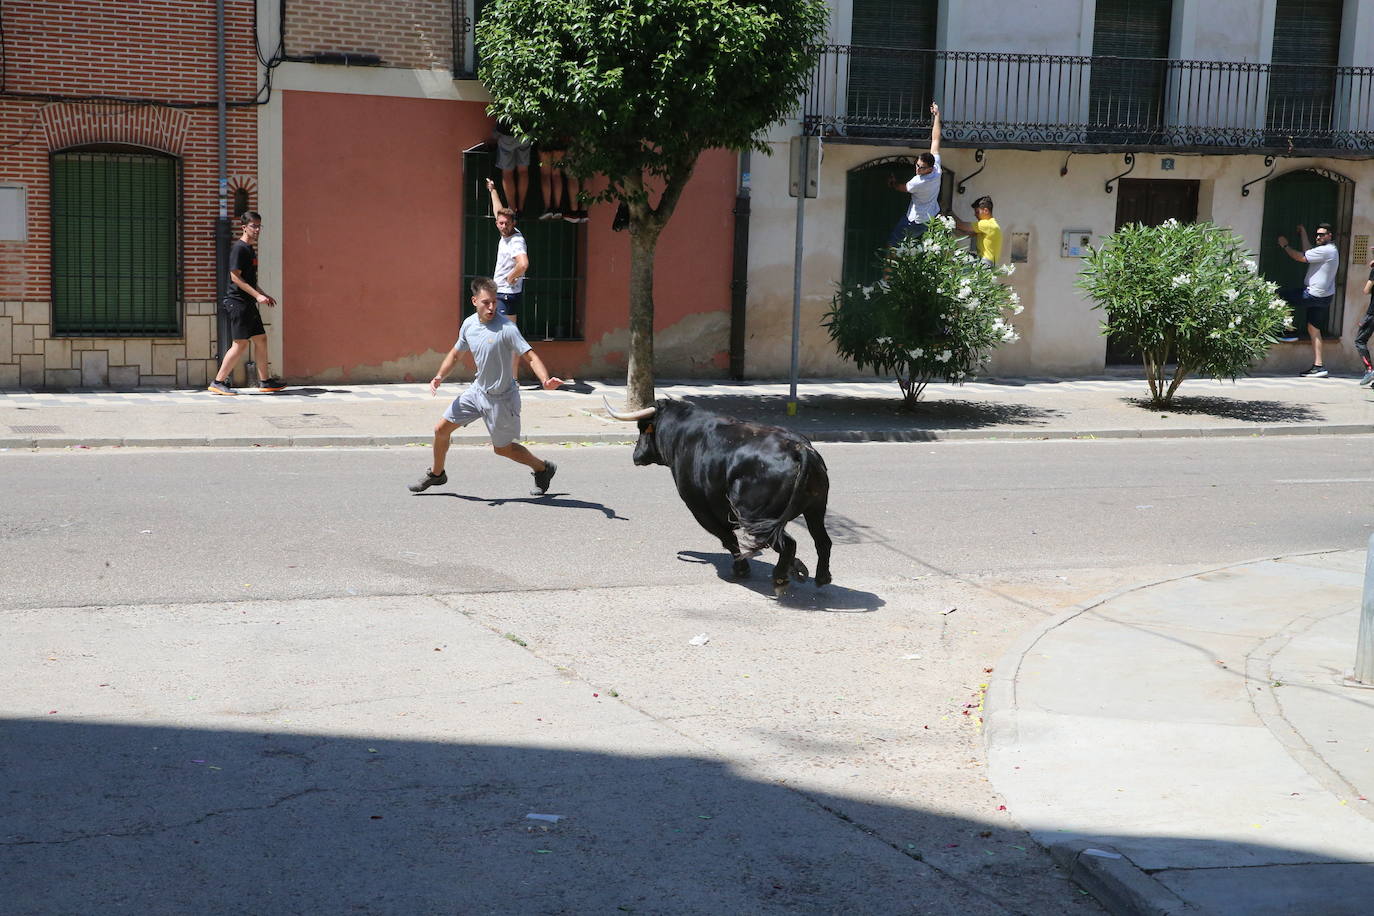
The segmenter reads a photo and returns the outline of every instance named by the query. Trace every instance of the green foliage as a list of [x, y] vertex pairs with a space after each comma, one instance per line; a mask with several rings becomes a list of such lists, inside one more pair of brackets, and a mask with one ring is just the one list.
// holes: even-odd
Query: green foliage
[[1253, 256], [1230, 230], [1207, 223], [1181, 223], [1172, 219], [1160, 226], [1126, 225], [1090, 252], [1076, 282], [1095, 300], [1094, 308], [1106, 310], [1103, 332], [1122, 336], [1141, 352], [1153, 405], [1168, 405], [1184, 378], [1195, 375], [1235, 380], [1261, 359], [1289, 319], [1287, 303], [1277, 298], [1275, 285], [1259, 276]]
[[491, 95], [490, 113], [512, 124], [518, 134], [542, 141], [566, 139], [568, 150], [563, 167], [579, 179], [607, 178], [607, 185], [592, 199], [619, 200], [628, 206], [631, 250], [627, 403], [634, 408], [653, 402], [653, 263], [658, 237], [675, 208], [701, 152], [711, 149], [771, 151], [756, 135], [794, 109], [809, 80], [828, 21], [826, 0], [494, 0], [483, 12], [476, 35], [482, 61], [479, 74]]
[[822, 0], [496, 0], [486, 8], [476, 31], [482, 58], [480, 76], [492, 95], [490, 111], [536, 139], [566, 137], [572, 141], [566, 166], [581, 177], [604, 174], [620, 185], [602, 196], [643, 197], [642, 190], [624, 186], [626, 175], [651, 175], [668, 180], [691, 168], [699, 152], [714, 148], [768, 150], [755, 134], [789, 112], [806, 86], [829, 15]]
[[884, 253], [884, 278], [873, 286], [841, 285], [823, 322], [841, 355], [863, 368], [871, 365], [877, 375], [896, 375], [907, 408], [913, 408], [925, 386], [934, 378], [960, 383], [983, 367], [996, 347], [1019, 338], [1006, 319], [1022, 310], [1017, 293], [996, 279], [1012, 272], [1011, 265], [989, 269], [954, 236], [952, 220], [944, 217], [931, 222], [921, 240], [909, 240]]

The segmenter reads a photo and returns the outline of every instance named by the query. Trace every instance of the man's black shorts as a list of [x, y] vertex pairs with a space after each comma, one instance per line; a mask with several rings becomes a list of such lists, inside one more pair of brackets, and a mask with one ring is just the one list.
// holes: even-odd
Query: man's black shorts
[[222, 308], [228, 319], [229, 336], [233, 340], [248, 339], [266, 333], [258, 307], [257, 302], [247, 302], [227, 296], [222, 302]]
[[497, 292], [498, 306], [498, 311], [501, 315], [511, 317], [517, 317], [523, 296], [523, 292], [509, 293]]

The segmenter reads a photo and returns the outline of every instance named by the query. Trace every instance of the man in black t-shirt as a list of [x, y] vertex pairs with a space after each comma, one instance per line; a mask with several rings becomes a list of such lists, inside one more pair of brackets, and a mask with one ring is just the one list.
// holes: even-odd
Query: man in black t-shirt
[[1368, 278], [1363, 288], [1363, 292], [1371, 297], [1366, 312], [1358, 327], [1354, 342], [1358, 353], [1363, 363], [1365, 372], [1359, 383], [1363, 387], [1374, 387], [1374, 364], [1371, 360], [1369, 342], [1374, 333], [1374, 259], [1369, 264], [1370, 269]]
[[261, 216], [257, 212], [247, 211], [240, 218], [242, 228], [240, 238], [234, 242], [229, 254], [227, 283], [221, 308], [226, 315], [232, 344], [226, 352], [216, 377], [207, 388], [213, 395], [237, 395], [228, 380], [235, 366], [249, 351], [250, 343], [257, 358], [258, 386], [260, 391], [273, 392], [282, 390], [285, 386], [281, 380], [269, 375], [266, 334], [259, 310], [259, 305], [275, 306], [275, 300], [258, 287], [256, 242], [262, 229]]

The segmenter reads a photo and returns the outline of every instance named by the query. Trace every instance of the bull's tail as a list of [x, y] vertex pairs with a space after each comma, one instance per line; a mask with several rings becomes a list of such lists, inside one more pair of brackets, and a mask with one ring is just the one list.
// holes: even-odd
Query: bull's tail
[[810, 476], [814, 452], [807, 442], [801, 450], [798, 470], [793, 481], [792, 490], [785, 508], [778, 518], [751, 519], [743, 517], [736, 512], [741, 530], [747, 535], [752, 543], [747, 549], [756, 553], [769, 548], [780, 549], [782, 536], [787, 524], [801, 514], [806, 496], [806, 483]]

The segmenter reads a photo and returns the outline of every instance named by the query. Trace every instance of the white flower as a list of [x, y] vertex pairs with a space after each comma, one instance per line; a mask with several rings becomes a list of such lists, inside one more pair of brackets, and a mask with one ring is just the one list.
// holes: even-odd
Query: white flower
[[952, 217], [946, 216], [942, 216], [938, 218], [942, 224], [948, 229], [953, 229], [955, 225], [955, 221]]
[[868, 286], [861, 287], [862, 296], [866, 299], [870, 299], [874, 288], [872, 285]]
[[936, 361], [941, 362], [947, 362], [951, 359], [953, 354], [948, 350], [944, 350], [936, 357]]
[[928, 253], [932, 253], [937, 251], [939, 247], [938, 243], [933, 238], [926, 238], [921, 243], [922, 250]]
[[967, 373], [962, 370], [960, 370], [955, 373], [955, 379], [962, 379], [966, 377]]
[[1227, 289], [1224, 294], [1228, 302], [1233, 302], [1239, 297], [1239, 291], [1234, 289]]
[[1013, 310], [1013, 315], [1019, 314], [1024, 311], [1024, 307], [1017, 303]]
[[1169, 218], [1162, 224], [1166, 227], [1174, 227], [1179, 225], [1178, 219], [1174, 218]]
[[1243, 262], [1244, 266], [1252, 273], [1257, 273], [1258, 269], [1257, 262], [1250, 259], [1245, 259]]
[[885, 346], [891, 344], [891, 338], [887, 337], [881, 337], [876, 339], [877, 344]]
[[1241, 315], [1236, 315], [1231, 322], [1231, 326], [1235, 327], [1239, 325], [1241, 321]]
[[1002, 336], [1003, 342], [1012, 343], [1020, 339], [1018, 334], [1013, 327], [1007, 327]]
[[921, 348], [915, 348], [910, 351], [910, 356], [914, 359], [918, 359], [924, 354], [924, 350]]
[[1175, 288], [1192, 283], [1192, 277], [1185, 273], [1172, 277], [1171, 285]]
[[997, 268], [997, 273], [1003, 276], [1010, 276], [1015, 272], [1016, 268], [1015, 264], [1009, 263]]

